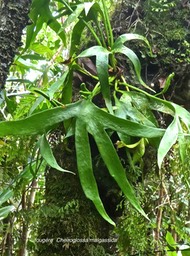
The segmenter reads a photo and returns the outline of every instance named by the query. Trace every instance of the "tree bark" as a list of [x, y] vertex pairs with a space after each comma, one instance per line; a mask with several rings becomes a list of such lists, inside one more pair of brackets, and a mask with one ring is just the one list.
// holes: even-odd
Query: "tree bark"
[[28, 14], [30, 8], [31, 0], [0, 0], [0, 90], [4, 87], [9, 69], [12, 63], [19, 46], [21, 45], [21, 41], [22, 31], [24, 27], [28, 24], [29, 20]]

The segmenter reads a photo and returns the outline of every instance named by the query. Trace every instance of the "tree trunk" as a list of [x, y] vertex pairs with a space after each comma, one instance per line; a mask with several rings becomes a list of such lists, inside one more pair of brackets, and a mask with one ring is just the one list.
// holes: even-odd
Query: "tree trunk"
[[[22, 30], [28, 24], [29, 20], [28, 14], [30, 8], [31, 0], [0, 0], [0, 89], [3, 89], [4, 87], [9, 70], [10, 67], [13, 62], [15, 56], [21, 43]], [[3, 242], [5, 246], [4, 250], [2, 252], [3, 255], [12, 255], [13, 238], [12, 237], [12, 228], [11, 227], [6, 235], [5, 241]], [[9, 221], [10, 226], [12, 227], [13, 223], [11, 218]]]
[[0, 0], [0, 86], [1, 90], [4, 87], [8, 72], [18, 48], [21, 44], [21, 40], [22, 32], [23, 28], [28, 24], [29, 20], [28, 16], [31, 0], [16, 0], [18, 1], [12, 0]]

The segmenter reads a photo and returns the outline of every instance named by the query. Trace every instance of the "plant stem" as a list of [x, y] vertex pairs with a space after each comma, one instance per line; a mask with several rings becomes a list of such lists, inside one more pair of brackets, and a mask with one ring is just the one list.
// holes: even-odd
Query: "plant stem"
[[102, 46], [102, 44], [99, 38], [94, 30], [91, 25], [87, 23], [84, 19], [80, 18], [88, 29], [89, 29], [91, 33], [94, 37], [98, 44], [98, 45]]
[[109, 47], [111, 48], [113, 46], [114, 42], [112, 29], [110, 21], [108, 12], [105, 2], [105, 0], [102, 0], [103, 10], [104, 17], [105, 23], [106, 35], [107, 33]]
[[[108, 49], [111, 49], [112, 48], [114, 43], [114, 39], [111, 25], [108, 12], [105, 2], [105, 0], [102, 0], [104, 21], [105, 28], [107, 36], [108, 44]], [[116, 60], [113, 54], [110, 54], [110, 63], [114, 70], [115, 72], [116, 68]]]

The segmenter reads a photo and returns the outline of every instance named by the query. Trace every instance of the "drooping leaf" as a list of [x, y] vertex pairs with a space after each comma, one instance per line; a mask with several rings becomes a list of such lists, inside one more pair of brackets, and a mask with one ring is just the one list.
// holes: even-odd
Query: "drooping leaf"
[[77, 162], [79, 175], [81, 184], [85, 194], [87, 198], [89, 198], [93, 202], [101, 216], [111, 224], [114, 225], [116, 224], [110, 219], [105, 210], [102, 202], [99, 195], [98, 189], [95, 178], [93, 173], [91, 155], [89, 141], [88, 135], [85, 122], [83, 120], [77, 119], [76, 123], [75, 134], [75, 142], [76, 148]]
[[179, 121], [177, 116], [175, 116], [171, 124], [170, 124], [166, 130], [164, 135], [162, 139], [161, 140], [158, 150], [158, 165], [160, 169], [161, 167], [161, 165], [165, 156], [166, 156], [168, 152], [171, 148], [176, 142], [178, 137], [178, 123]]
[[113, 44], [112, 50], [114, 50], [118, 48], [126, 42], [132, 40], [140, 40], [146, 43], [146, 44], [149, 48], [151, 51], [151, 47], [148, 41], [144, 36], [137, 34], [133, 33], [135, 34], [131, 33], [126, 33], [128, 34], [123, 34], [116, 39], [114, 45]]
[[[105, 103], [110, 113], [113, 113], [111, 100], [110, 87], [108, 77], [108, 66], [109, 58], [108, 60], [109, 54], [109, 52], [105, 51], [100, 51], [96, 56], [96, 67], [98, 76], [100, 81], [100, 85], [102, 94], [105, 101]], [[103, 49], [105, 49], [104, 47]]]
[[150, 88], [150, 87], [146, 85], [144, 81], [142, 80], [141, 75], [141, 64], [139, 59], [135, 53], [129, 48], [123, 45], [121, 45], [117, 48], [114, 48], [113, 51], [114, 53], [118, 53], [123, 54], [130, 60], [134, 67], [134, 69], [136, 73], [138, 79], [141, 84], [146, 88], [152, 91], [154, 91], [154, 90]]
[[69, 171], [64, 169], [59, 166], [55, 158], [48, 142], [45, 135], [42, 135], [39, 141], [40, 152], [43, 158], [44, 158], [48, 165], [57, 170], [62, 171], [60, 172], [65, 172], [75, 174], [71, 171]]
[[[83, 181], [83, 188], [88, 198], [92, 200], [100, 213], [107, 221], [113, 224], [111, 219], [107, 215], [104, 209], [95, 185], [93, 178], [92, 179], [91, 159], [89, 155], [89, 151], [88, 132], [93, 135], [99, 149], [101, 155], [111, 175], [116, 181], [126, 196], [134, 207], [145, 216], [145, 214], [139, 205], [138, 201], [135, 196], [132, 188], [126, 178], [125, 173], [114, 147], [109, 137], [105, 131], [107, 129], [111, 129], [127, 136], [154, 138], [163, 136], [165, 130], [120, 118], [106, 112], [97, 107], [89, 100], [85, 100], [66, 105], [63, 107], [57, 107], [53, 109], [42, 111], [41, 113], [35, 114], [23, 120], [16, 121], [2, 122], [0, 124], [0, 136], [12, 135], [44, 134], [56, 124], [66, 120], [72, 121], [74, 117], [76, 121], [75, 136], [78, 163], [80, 175], [87, 181], [86, 185]], [[41, 150], [42, 155], [49, 165], [57, 169], [59, 169], [44, 135], [42, 135]], [[87, 174], [90, 171], [90, 179], [89, 184]], [[85, 169], [85, 173], [81, 173], [84, 171]]]
[[128, 181], [126, 177], [125, 171], [121, 163], [113, 145], [109, 137], [103, 128], [95, 123], [91, 122], [90, 124], [87, 128], [94, 138], [98, 147], [100, 153], [108, 169], [110, 174], [116, 181], [118, 185], [129, 201], [141, 214], [147, 218], [146, 214], [140, 206], [140, 205], [131, 186]]
[[36, 70], [41, 72], [45, 71], [43, 69], [38, 67], [30, 62], [21, 58], [20, 56], [19, 58], [15, 60], [15, 64], [19, 66], [24, 67], [26, 69], [31, 69]]
[[89, 48], [78, 55], [78, 59], [80, 57], [87, 57], [96, 56], [96, 67], [98, 76], [100, 81], [101, 91], [107, 107], [111, 114], [112, 113], [113, 113], [111, 101], [110, 88], [108, 76], [109, 76], [108, 71], [108, 66], [109, 58], [108, 58], [110, 53], [107, 49], [101, 46], [94, 46], [90, 48]]
[[8, 206], [7, 206], [0, 208], [0, 220], [1, 220], [7, 217], [10, 212], [14, 211], [15, 207], [12, 205]]

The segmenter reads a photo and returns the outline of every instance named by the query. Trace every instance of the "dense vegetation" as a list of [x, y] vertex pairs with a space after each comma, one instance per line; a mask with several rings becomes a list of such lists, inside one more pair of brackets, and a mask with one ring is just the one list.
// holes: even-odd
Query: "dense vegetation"
[[[111, 1], [99, 0], [95, 1], [33, 0], [29, 16], [32, 22], [24, 29], [23, 42], [11, 68], [5, 87], [1, 92], [0, 153], [0, 219], [1, 255], [72, 255], [113, 255], [176, 255], [179, 249], [183, 256], [189, 254], [189, 232], [190, 202], [188, 197], [189, 191], [190, 148], [189, 141], [190, 117], [186, 104], [181, 97], [188, 94], [189, 46], [188, 20], [189, 8], [188, 1], [133, 1], [125, 1], [115, 4]], [[175, 22], [171, 22], [172, 13], [176, 13]], [[169, 25], [159, 27], [159, 20]], [[170, 33], [175, 27], [175, 33]]]

